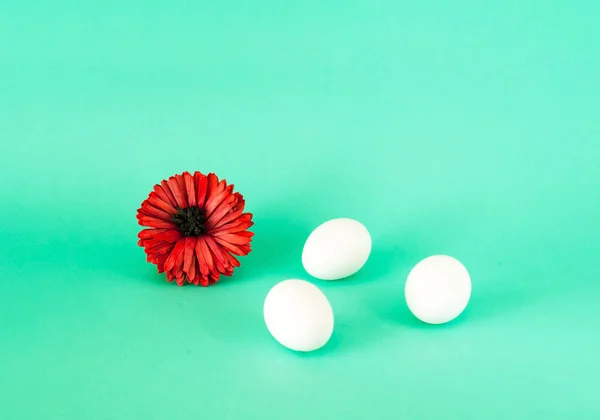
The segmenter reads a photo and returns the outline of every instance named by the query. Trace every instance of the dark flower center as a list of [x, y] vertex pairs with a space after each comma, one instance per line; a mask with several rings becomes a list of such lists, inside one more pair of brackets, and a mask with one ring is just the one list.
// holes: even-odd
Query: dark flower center
[[195, 206], [191, 207], [183, 208], [177, 208], [177, 213], [172, 217], [172, 221], [184, 236], [198, 236], [207, 232], [205, 224], [207, 220], [205, 210]]

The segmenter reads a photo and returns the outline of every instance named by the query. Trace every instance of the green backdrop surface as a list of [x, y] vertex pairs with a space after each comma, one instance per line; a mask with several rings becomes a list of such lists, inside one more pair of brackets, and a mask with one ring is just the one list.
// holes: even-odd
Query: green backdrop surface
[[[599, 419], [600, 351], [600, 3], [593, 1], [422, 2], [418, 1], [186, 1], [18, 2], [0, 2], [0, 418], [6, 419], [467, 419]], [[255, 218], [253, 250], [233, 277], [212, 288], [176, 287], [157, 274], [137, 245], [135, 211], [157, 181], [185, 170], [215, 171], [242, 191]], [[296, 354], [278, 345], [267, 332], [262, 316], [263, 297], [274, 284], [287, 278], [305, 278], [317, 284], [329, 298], [335, 313], [335, 332], [325, 349], [311, 354]], [[403, 289], [407, 273], [422, 257], [443, 253], [461, 259], [473, 277], [471, 304], [460, 318], [446, 326], [431, 327], [414, 320], [404, 304]], [[358, 275], [336, 283], [309, 279], [299, 260], [304, 241], [314, 226], [334, 217], [353, 217], [367, 225], [375, 244], [370, 260]]]

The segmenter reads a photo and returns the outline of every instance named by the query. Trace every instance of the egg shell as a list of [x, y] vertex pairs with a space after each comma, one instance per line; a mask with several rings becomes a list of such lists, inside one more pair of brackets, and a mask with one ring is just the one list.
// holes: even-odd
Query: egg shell
[[437, 255], [426, 258], [418, 263], [409, 274], [405, 286], [405, 296], [407, 304], [410, 310], [417, 318], [426, 323], [433, 324], [441, 324], [452, 321], [462, 313], [468, 304], [471, 293], [471, 280], [468, 272], [461, 262], [452, 257], [443, 255]]
[[360, 270], [368, 260], [372, 245], [371, 237], [367, 229], [359, 222], [353, 219], [345, 218], [338, 218], [326, 222], [317, 227], [309, 236], [304, 245], [302, 256], [302, 262], [305, 269], [311, 276], [323, 280], [338, 280], [351, 276]]
[[332, 334], [334, 326], [334, 315], [329, 301], [320, 289], [307, 281], [295, 279], [289, 279], [276, 284], [267, 294], [264, 304], [264, 317], [267, 328], [273, 337], [282, 345], [292, 350], [306, 352], [317, 350], [327, 343]]

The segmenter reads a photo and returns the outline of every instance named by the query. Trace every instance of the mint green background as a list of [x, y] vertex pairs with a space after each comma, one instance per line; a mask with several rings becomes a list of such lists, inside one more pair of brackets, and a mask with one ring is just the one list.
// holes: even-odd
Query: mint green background
[[[599, 2], [591, 1], [422, 2], [418, 1], [182, 1], [24, 2], [8, 0], [0, 5], [0, 419], [538, 419], [600, 419], [598, 392], [600, 369], [600, 57]], [[183, 170], [215, 171], [243, 192], [256, 220], [254, 250], [233, 277], [209, 289], [171, 286], [149, 266], [136, 242], [135, 210], [156, 182]], [[334, 335], [323, 351], [301, 356], [282, 348], [269, 336], [262, 319], [263, 297], [276, 282], [291, 277], [307, 278], [299, 261], [303, 242], [311, 230], [325, 220], [342, 216], [357, 218], [370, 229], [374, 242], [372, 257], [358, 276], [341, 282], [315, 282], [329, 297], [337, 319]], [[472, 274], [473, 292], [469, 308], [455, 323], [428, 328], [410, 316], [403, 299], [403, 285], [410, 268], [424, 257], [441, 252], [461, 259]]]

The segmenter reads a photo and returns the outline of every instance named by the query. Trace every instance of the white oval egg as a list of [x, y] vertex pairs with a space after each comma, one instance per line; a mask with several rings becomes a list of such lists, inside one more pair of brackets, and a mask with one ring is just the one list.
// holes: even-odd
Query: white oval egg
[[347, 218], [338, 218], [326, 222], [317, 227], [309, 236], [304, 245], [302, 256], [302, 262], [305, 269], [311, 276], [323, 280], [339, 280], [353, 275], [363, 267], [370, 255], [372, 243], [369, 232], [362, 224], [355, 220]]
[[264, 317], [267, 328], [273, 337], [282, 345], [292, 350], [306, 352], [316, 350], [324, 346], [332, 335], [334, 324], [334, 318], [332, 309], [328, 300], [321, 290], [309, 282], [302, 280], [291, 279], [280, 282], [271, 289], [267, 295], [264, 304]]
[[457, 260], [451, 257], [443, 255], [435, 255], [427, 258], [418, 263], [409, 274], [405, 287], [405, 296], [407, 304], [410, 310], [417, 318], [426, 323], [433, 324], [440, 324], [448, 322], [459, 316], [467, 306], [471, 293], [471, 280], [467, 269]]

